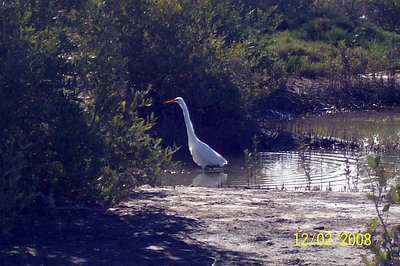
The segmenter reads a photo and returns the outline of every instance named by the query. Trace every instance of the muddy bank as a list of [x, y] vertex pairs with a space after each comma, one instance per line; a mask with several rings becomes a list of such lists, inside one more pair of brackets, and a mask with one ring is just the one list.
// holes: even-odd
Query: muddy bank
[[398, 106], [400, 101], [400, 75], [378, 75], [355, 75], [344, 77], [293, 77], [281, 80], [279, 89], [273, 90], [266, 98], [261, 100], [263, 106], [268, 108], [259, 108], [260, 116], [268, 119], [287, 119], [294, 116], [316, 116], [328, 113], [333, 113], [354, 110], [378, 110]]
[[[179, 187], [175, 188], [139, 188], [133, 197], [116, 208], [105, 210], [84, 209], [76, 210], [61, 209], [31, 213], [24, 216], [12, 238], [0, 242], [0, 265], [184, 265], [210, 265], [215, 262], [219, 265], [360, 265], [360, 254], [369, 254], [369, 250], [364, 247], [340, 246], [338, 242], [332, 246], [319, 246], [315, 243], [306, 247], [296, 246], [294, 233], [331, 233], [334, 238], [338, 232], [356, 233], [363, 232], [375, 214], [372, 204], [360, 193], [322, 192], [299, 192], [233, 189], [216, 189]], [[391, 208], [392, 217], [400, 217], [400, 207]]]

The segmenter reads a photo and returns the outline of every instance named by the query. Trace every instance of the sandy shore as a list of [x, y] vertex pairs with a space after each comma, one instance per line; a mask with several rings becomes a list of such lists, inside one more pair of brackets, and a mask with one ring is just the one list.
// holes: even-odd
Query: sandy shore
[[[150, 188], [144, 187], [137, 190], [133, 196], [118, 207], [107, 210], [78, 209], [74, 210], [59, 209], [51, 212], [45, 211], [41, 213], [27, 214], [19, 226], [20, 230], [10, 239], [2, 240], [0, 244], [0, 265], [188, 265], [258, 265], [361, 265], [360, 254], [369, 254], [369, 250], [362, 246], [341, 246], [342, 238], [336, 236], [341, 232], [358, 234], [364, 232], [375, 215], [373, 206], [363, 193], [275, 191], [248, 189], [216, 189], [187, 187], [167, 188]], [[400, 217], [400, 207], [391, 207], [389, 223], [394, 221], [393, 217]], [[308, 246], [302, 246], [302, 233], [308, 233], [310, 237], [304, 242]], [[299, 233], [299, 241], [297, 247], [295, 233]]]

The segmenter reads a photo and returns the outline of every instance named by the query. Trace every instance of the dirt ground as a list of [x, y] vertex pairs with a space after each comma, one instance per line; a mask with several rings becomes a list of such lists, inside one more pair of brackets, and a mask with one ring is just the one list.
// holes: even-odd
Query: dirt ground
[[[144, 187], [137, 190], [133, 196], [118, 207], [107, 210], [81, 209], [57, 209], [52, 211], [44, 210], [25, 215], [12, 238], [0, 240], [0, 265], [357, 265], [361, 264], [360, 254], [370, 254], [366, 247], [350, 246], [341, 246], [342, 239], [335, 236], [341, 232], [357, 234], [365, 230], [375, 214], [372, 203], [361, 193], [327, 192], [272, 191], [257, 189], [218, 189], [187, 187], [165, 188], [152, 188]], [[332, 233], [332, 240], [323, 242], [332, 246], [321, 245], [317, 244], [318, 233], [323, 233], [327, 237]], [[400, 206], [396, 206], [391, 209], [389, 223], [394, 221], [394, 217], [400, 217]], [[304, 242], [309, 245], [315, 232], [316, 234], [311, 246], [301, 246], [303, 233], [308, 233], [310, 237]], [[299, 246], [296, 246], [295, 233], [299, 233]], [[321, 234], [318, 243], [322, 244]]]

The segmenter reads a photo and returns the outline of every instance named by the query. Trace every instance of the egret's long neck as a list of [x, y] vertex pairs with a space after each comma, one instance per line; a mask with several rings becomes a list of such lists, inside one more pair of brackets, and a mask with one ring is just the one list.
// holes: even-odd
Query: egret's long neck
[[183, 111], [184, 118], [187, 131], [189, 145], [194, 142], [197, 138], [197, 137], [194, 131], [192, 123], [190, 119], [190, 117], [188, 109], [185, 103], [183, 102], [181, 103], [179, 103], [179, 104]]

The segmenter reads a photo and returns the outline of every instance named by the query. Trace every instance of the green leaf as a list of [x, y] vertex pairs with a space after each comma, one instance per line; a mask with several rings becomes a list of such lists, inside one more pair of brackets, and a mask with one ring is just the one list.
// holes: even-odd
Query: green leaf
[[391, 192], [391, 199], [395, 202], [400, 202], [400, 191], [397, 189], [393, 189]]
[[384, 205], [383, 209], [382, 207], [382, 212], [385, 212], [389, 210], [390, 206], [389, 202], [388, 204]]
[[368, 159], [367, 157], [369, 167], [374, 170], [377, 169], [380, 163], [380, 156], [372, 157], [373, 156], [368, 156]]
[[392, 177], [392, 173], [393, 173], [391, 170], [387, 169], [385, 169], [383, 173], [383, 181], [386, 182]]
[[374, 217], [370, 226], [367, 230], [368, 233], [372, 234], [377, 229], [379, 224], [378, 219], [376, 216], [375, 219]]
[[31, 17], [32, 16], [32, 12], [30, 11], [28, 11], [24, 13], [23, 17], [23, 21], [28, 22], [28, 21]]

